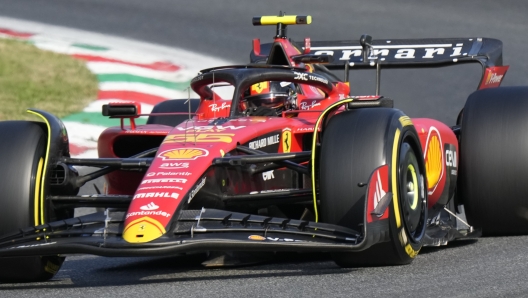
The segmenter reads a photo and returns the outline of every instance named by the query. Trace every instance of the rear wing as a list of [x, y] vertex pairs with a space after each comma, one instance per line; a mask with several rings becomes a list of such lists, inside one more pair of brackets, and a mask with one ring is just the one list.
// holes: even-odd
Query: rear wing
[[[406, 68], [444, 66], [458, 63], [471, 62], [479, 62], [487, 67], [496, 66], [502, 66], [502, 42], [496, 39], [488, 38], [440, 38], [436, 39], [406, 39], [384, 40], [373, 40], [371, 44], [372, 50], [368, 58], [370, 62], [376, 60], [385, 68], [389, 67]], [[334, 61], [325, 66], [330, 69], [344, 69], [347, 61], [350, 63], [349, 67], [360, 68], [371, 68], [372, 64], [363, 62], [363, 48], [359, 42], [349, 41], [312, 41], [308, 47], [301, 43], [293, 42], [291, 43], [303, 52], [308, 48], [309, 54], [318, 55], [330, 55], [334, 57]], [[252, 52], [250, 56], [252, 62], [262, 61], [268, 55], [273, 43], [261, 44], [260, 56]]]
[[[349, 69], [374, 69], [403, 68], [424, 68], [448, 66], [463, 63], [480, 63], [483, 68], [483, 75], [478, 89], [493, 87], [499, 86], [508, 68], [502, 64], [502, 42], [496, 39], [488, 38], [433, 38], [431, 39], [405, 39], [383, 40], [368, 40], [367, 46], [363, 41], [363, 45], [358, 41], [318, 41], [310, 42], [308, 38], [303, 44], [292, 42], [302, 53], [316, 56], [328, 55], [333, 57], [333, 61], [324, 65], [329, 69], [344, 69], [347, 73]], [[250, 55], [251, 62], [256, 63], [266, 61], [273, 43], [260, 44], [260, 53], [252, 51]]]

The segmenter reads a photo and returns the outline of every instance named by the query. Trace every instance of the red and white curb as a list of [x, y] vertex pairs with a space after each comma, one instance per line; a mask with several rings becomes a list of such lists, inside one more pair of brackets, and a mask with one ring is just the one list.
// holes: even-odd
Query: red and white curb
[[[8, 18], [0, 17], [0, 37], [26, 40], [41, 49], [70, 55], [75, 58], [84, 60], [89, 70], [97, 76], [99, 84], [98, 99], [87, 106], [82, 112], [67, 116], [62, 119], [69, 133], [71, 154], [80, 157], [97, 157], [97, 138], [106, 127], [119, 125], [119, 120], [101, 116], [102, 105], [109, 102], [128, 101], [141, 102], [143, 114], [150, 112], [155, 104], [168, 99], [187, 98], [189, 82], [201, 69], [233, 63], [183, 50], [85, 31]], [[147, 120], [140, 118], [135, 122], [142, 125]]]

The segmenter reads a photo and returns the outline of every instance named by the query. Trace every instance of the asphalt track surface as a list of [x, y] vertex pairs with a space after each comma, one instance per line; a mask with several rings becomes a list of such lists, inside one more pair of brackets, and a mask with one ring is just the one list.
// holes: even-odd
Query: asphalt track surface
[[[528, 2], [520, 0], [512, 1], [383, 1], [379, 0], [361, 1], [258, 1], [92, 0], [0, 0], [0, 15], [121, 36], [191, 50], [241, 63], [247, 62], [252, 38], [270, 39], [274, 33], [274, 27], [253, 27], [250, 20], [253, 15], [276, 15], [280, 9], [290, 14], [310, 14], [315, 18], [311, 26], [290, 26], [287, 34], [296, 41], [309, 36], [314, 40], [356, 39], [363, 33], [370, 33], [374, 38], [493, 37], [504, 41], [504, 62], [511, 67], [502, 85], [528, 85], [528, 65], [526, 54]], [[53, 281], [35, 284], [0, 284], [0, 297], [202, 297], [206, 296], [307, 297], [528, 297], [528, 236], [459, 241], [442, 248], [425, 248], [411, 266], [340, 269], [324, 254], [297, 255], [293, 254], [278, 255], [272, 263], [234, 269], [205, 269], [200, 266], [201, 256], [161, 258], [105, 258], [89, 256], [71, 256]], [[468, 94], [476, 88], [480, 75], [480, 66], [457, 66], [430, 70], [401, 70], [383, 73], [381, 91], [395, 100], [396, 106], [411, 116], [433, 117], [452, 125]], [[351, 84], [359, 94], [373, 93], [375, 74], [365, 71], [353, 77]]]

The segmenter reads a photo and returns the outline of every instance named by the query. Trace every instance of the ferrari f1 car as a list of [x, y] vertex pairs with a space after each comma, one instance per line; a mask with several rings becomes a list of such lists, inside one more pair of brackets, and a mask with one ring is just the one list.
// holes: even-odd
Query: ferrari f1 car
[[[209, 252], [267, 251], [328, 252], [340, 267], [410, 264], [424, 245], [438, 246], [459, 238], [487, 235], [527, 234], [528, 178], [528, 142], [524, 128], [528, 127], [528, 87], [499, 87], [507, 69], [502, 63], [502, 42], [487, 38], [469, 38], [394, 40], [374, 40], [366, 34], [358, 41], [330, 41], [295, 43], [286, 38], [286, 25], [310, 24], [311, 16], [277, 16], [253, 18], [254, 25], [276, 25], [276, 36], [272, 43], [264, 44], [254, 39], [250, 64], [205, 69], [192, 80], [190, 86], [200, 98], [163, 101], [153, 109], [146, 125], [135, 125], [134, 119], [142, 115], [137, 104], [117, 103], [103, 106], [103, 115], [121, 119], [121, 126], [109, 128], [102, 133], [98, 142], [99, 158], [74, 158], [70, 156], [67, 131], [57, 117], [41, 110], [28, 110], [41, 118], [42, 122], [10, 121], [0, 122], [0, 203], [0, 261], [2, 280], [45, 280], [56, 274], [67, 254], [91, 254], [103, 256], [154, 256]], [[378, 95], [351, 97], [348, 79], [349, 70], [371, 68], [378, 72], [387, 68], [448, 66], [463, 63], [481, 63], [483, 74], [477, 91], [470, 95], [454, 127], [433, 119], [411, 118], [393, 107], [393, 99]], [[106, 180], [104, 191], [90, 195], [78, 195], [79, 187], [103, 175]], [[101, 212], [75, 217], [73, 211], [79, 207], [98, 207]], [[78, 175], [76, 165], [100, 168], [86, 175]], [[334, 70], [344, 71], [345, 80], [339, 80]]]

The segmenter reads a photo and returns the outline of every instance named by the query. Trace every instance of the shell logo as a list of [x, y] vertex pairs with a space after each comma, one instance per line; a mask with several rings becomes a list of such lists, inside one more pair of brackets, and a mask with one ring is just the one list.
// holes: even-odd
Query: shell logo
[[424, 157], [427, 179], [427, 186], [430, 191], [433, 188], [437, 185], [441, 178], [443, 173], [443, 161], [442, 146], [440, 136], [438, 131], [435, 127], [431, 127], [428, 135], [425, 152], [425, 159]]
[[164, 151], [159, 154], [158, 157], [160, 157], [164, 160], [195, 160], [200, 157], [208, 156], [209, 154], [210, 153], [206, 150], [201, 148], [176, 148], [178, 149], [173, 149]]

